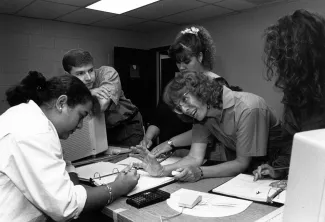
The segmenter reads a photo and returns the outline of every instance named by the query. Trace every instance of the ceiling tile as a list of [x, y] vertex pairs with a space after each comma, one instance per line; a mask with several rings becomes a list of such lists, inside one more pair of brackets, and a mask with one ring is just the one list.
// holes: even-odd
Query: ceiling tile
[[58, 3], [63, 4], [76, 6], [83, 7], [87, 6], [94, 3], [98, 1], [99, 0], [44, 0], [46, 1]]
[[132, 25], [124, 27], [123, 29], [124, 29], [141, 32], [151, 32], [166, 29], [178, 27], [176, 26], [178, 25], [169, 23], [153, 21], [147, 21], [149, 22], [145, 22]]
[[72, 12], [57, 19], [57, 20], [62, 21], [74, 23], [86, 24], [90, 24], [104, 19], [107, 18], [115, 16], [115, 14], [104, 12], [88, 9], [82, 8], [80, 9]]
[[32, 2], [34, 0], [4, 0], [0, 1], [0, 13], [6, 13], [11, 14], [16, 12]]
[[223, 1], [225, 0], [196, 0], [198, 1], [206, 3], [214, 3]]
[[227, 9], [223, 8], [213, 5], [208, 5], [206, 6], [205, 6], [188, 11], [170, 16], [159, 19], [157, 20], [168, 22], [179, 24], [184, 24], [208, 18], [231, 13], [234, 11]]
[[130, 25], [143, 22], [147, 20], [137, 18], [129, 17], [121, 15], [119, 15], [117, 16], [103, 20], [100, 21], [93, 24], [93, 25], [97, 26], [106, 27], [119, 28]]
[[133, 10], [129, 12], [124, 13], [124, 15], [140, 18], [149, 19], [154, 19], [170, 15], [184, 11], [192, 9], [203, 6], [206, 4], [195, 0], [163, 0], [154, 3], [147, 6], [142, 7], [138, 9]]
[[37, 0], [22, 10], [17, 13], [17, 15], [31, 17], [35, 18], [50, 19], [54, 19], [60, 16], [64, 15], [77, 9], [79, 9], [77, 7], [49, 2]]
[[256, 5], [248, 2], [247, 1], [239, 0], [226, 0], [213, 4], [215, 5], [238, 11], [250, 8], [252, 8], [256, 7]]

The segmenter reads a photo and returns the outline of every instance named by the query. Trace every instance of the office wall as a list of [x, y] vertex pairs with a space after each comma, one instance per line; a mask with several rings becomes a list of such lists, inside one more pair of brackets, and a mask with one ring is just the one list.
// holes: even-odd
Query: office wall
[[[302, 1], [296, 1], [269, 6], [244, 12], [237, 15], [221, 18], [216, 18], [196, 23], [204, 26], [209, 30], [215, 41], [217, 48], [217, 58], [215, 71], [226, 78], [230, 84], [241, 86], [245, 91], [252, 92], [261, 96], [276, 110], [279, 117], [281, 116], [283, 107], [280, 102], [282, 94], [272, 87], [272, 83], [265, 80], [263, 76], [265, 69], [262, 59], [263, 49], [263, 42], [262, 35], [265, 28], [276, 21], [279, 17], [292, 12], [297, 9], [302, 8], [309, 9], [320, 13], [325, 14], [325, 0], [304, 0]], [[160, 33], [155, 33], [150, 36], [150, 47], [157, 47], [171, 44], [176, 34], [179, 30], [174, 29]]]
[[6, 15], [0, 15], [0, 115], [8, 107], [4, 100], [4, 94], [6, 89], [11, 85], [17, 83], [20, 79], [26, 75], [29, 70], [36, 70], [44, 73], [46, 77], [49, 77], [64, 73], [62, 68], [61, 61], [64, 52], [70, 49], [79, 47], [91, 51], [95, 59], [95, 66], [113, 65], [113, 47], [117, 46], [135, 48], [143, 48], [145, 35], [134, 32], [121, 31], [117, 30], [92, 27], [80, 25], [37, 19], [24, 18]]

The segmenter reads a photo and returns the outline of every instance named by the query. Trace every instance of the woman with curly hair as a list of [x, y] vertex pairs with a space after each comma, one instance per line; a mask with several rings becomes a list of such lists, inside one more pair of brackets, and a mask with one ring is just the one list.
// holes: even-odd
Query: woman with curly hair
[[265, 62], [267, 69], [267, 79], [271, 80], [275, 77], [275, 86], [283, 91], [283, 95], [282, 103], [284, 104], [284, 110], [282, 127], [283, 133], [283, 139], [286, 145], [275, 161], [264, 164], [254, 171], [258, 179], [267, 174], [275, 179], [286, 175], [287, 170], [274, 170], [274, 167], [284, 167], [289, 166], [293, 137], [295, 133], [305, 131], [325, 128], [324, 96], [325, 84], [325, 19], [320, 15], [301, 9], [289, 15], [284, 16], [279, 19], [276, 24], [272, 25], [265, 30], [265, 45], [264, 49], [265, 55]]
[[[203, 26], [192, 25], [180, 31], [177, 35], [173, 43], [168, 50], [169, 55], [176, 63], [181, 75], [183, 72], [190, 71], [201, 72], [223, 85], [225, 85], [235, 91], [243, 91], [239, 86], [230, 86], [224, 78], [210, 71], [213, 69], [216, 58], [216, 47], [210, 34]], [[192, 119], [180, 114], [177, 119], [173, 118], [175, 114], [168, 110], [167, 106], [161, 102], [158, 108], [162, 107], [163, 105], [164, 109], [156, 109], [156, 114], [147, 130], [143, 140], [140, 143], [148, 148], [152, 145], [152, 139], [159, 135], [161, 131], [167, 131], [171, 128], [180, 132], [188, 127], [183, 127], [184, 123], [177, 120], [180, 119], [187, 124], [192, 124]], [[162, 140], [162, 143], [152, 149], [152, 153], [157, 157], [164, 153], [180, 148], [188, 147], [191, 145], [192, 131], [188, 129], [186, 132], [176, 135], [174, 135], [166, 140]], [[158, 117], [163, 117], [171, 119], [175, 120], [170, 123], [160, 123]], [[215, 154], [221, 151], [211, 151], [211, 154], [208, 154], [209, 158], [215, 159]]]
[[[164, 94], [164, 101], [168, 104], [171, 109], [196, 119], [192, 131], [192, 144], [189, 154], [177, 163], [169, 165], [161, 166], [147, 150], [142, 147], [138, 147], [134, 150], [137, 154], [131, 155], [143, 161], [140, 165], [142, 167], [153, 176], [165, 176], [170, 174], [172, 170], [176, 170], [180, 173], [174, 177], [179, 180], [193, 182], [203, 178], [233, 176], [248, 170], [256, 160], [267, 156], [268, 140], [269, 136], [272, 131], [281, 133], [280, 128], [276, 116], [273, 111], [266, 103], [263, 98], [250, 93], [233, 91], [202, 73], [188, 71], [176, 77], [166, 86]], [[200, 167], [203, 161], [207, 147], [208, 139], [210, 136], [214, 137], [224, 144], [227, 150], [227, 161], [217, 165]]]

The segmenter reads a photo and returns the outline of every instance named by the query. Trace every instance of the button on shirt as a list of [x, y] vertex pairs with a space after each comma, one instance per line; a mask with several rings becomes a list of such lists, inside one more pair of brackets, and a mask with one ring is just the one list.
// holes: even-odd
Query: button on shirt
[[265, 156], [267, 152], [268, 137], [270, 128], [277, 126], [278, 122], [274, 111], [268, 106], [263, 98], [253, 94], [245, 92], [235, 92], [224, 86], [223, 89], [223, 107], [221, 112], [217, 110], [211, 115], [207, 117], [201, 122], [194, 124], [193, 129], [193, 134], [192, 143], [207, 143], [210, 135], [215, 137], [230, 150], [236, 151], [237, 155], [246, 156]]
[[0, 116], [0, 221], [44, 221], [49, 217], [56, 221], [63, 221], [78, 217], [84, 207], [87, 196], [85, 188], [79, 185], [74, 185], [70, 179], [66, 168], [66, 164], [62, 156], [62, 150], [57, 132], [54, 126], [47, 118], [37, 104], [32, 101], [12, 107]]

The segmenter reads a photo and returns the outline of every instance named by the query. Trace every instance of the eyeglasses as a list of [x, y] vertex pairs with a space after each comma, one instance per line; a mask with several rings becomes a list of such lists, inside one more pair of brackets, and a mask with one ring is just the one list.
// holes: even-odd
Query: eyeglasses
[[178, 104], [174, 109], [174, 112], [178, 114], [183, 114], [182, 107], [183, 109], [184, 105], [189, 105], [187, 94], [190, 92], [188, 91], [184, 93], [181, 98]]

